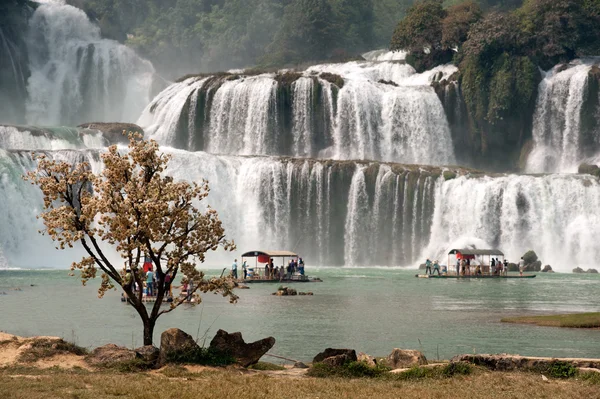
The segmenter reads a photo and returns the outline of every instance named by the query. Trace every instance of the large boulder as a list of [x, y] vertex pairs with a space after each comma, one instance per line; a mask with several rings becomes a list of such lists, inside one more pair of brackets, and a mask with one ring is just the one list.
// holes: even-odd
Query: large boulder
[[328, 357], [323, 360], [322, 363], [332, 367], [342, 367], [344, 364], [356, 361], [351, 355], [345, 353], [339, 355]]
[[600, 169], [597, 165], [584, 163], [578, 166], [578, 173], [583, 174], [589, 174], [598, 177], [600, 177]]
[[551, 266], [550, 265], [546, 265], [542, 270], [542, 272], [553, 272], [553, 270]]
[[149, 345], [141, 347], [135, 349], [137, 356], [147, 363], [152, 364], [156, 363], [159, 357], [160, 353], [159, 349], [152, 345]]
[[385, 360], [386, 365], [392, 369], [407, 368], [418, 366], [426, 365], [428, 364], [427, 360], [422, 352], [415, 350], [406, 350], [395, 348], [391, 353]]
[[524, 357], [519, 355], [501, 354], [489, 355], [491, 354], [480, 354], [472, 355], [466, 354], [453, 357], [450, 362], [464, 362], [485, 367], [491, 370], [504, 371], [522, 370], [531, 371], [537, 371], [542, 370], [557, 364], [558, 362], [570, 364], [574, 367], [580, 367], [600, 369], [600, 361], [596, 359], [563, 358], [563, 359], [535, 357]]
[[532, 264], [538, 260], [538, 257], [536, 253], [532, 250], [530, 250], [523, 255], [523, 259], [526, 266], [527, 265]]
[[214, 349], [223, 353], [227, 353], [237, 360], [235, 361], [244, 367], [247, 367], [258, 362], [260, 358], [274, 346], [276, 338], [270, 337], [251, 343], [245, 343], [240, 332], [231, 333], [231, 334], [223, 330], [219, 329], [210, 344], [209, 349]]
[[597, 274], [598, 274], [598, 270], [596, 269], [591, 268], [587, 270], [586, 273]]
[[542, 262], [539, 260], [536, 261], [530, 264], [526, 265], [525, 270], [528, 271], [538, 272], [541, 271], [542, 266]]
[[376, 361], [374, 357], [362, 352], [359, 352], [358, 356], [357, 354], [357, 361], [365, 363], [370, 366], [372, 367], [376, 367]]
[[340, 349], [328, 348], [322, 352], [316, 355], [313, 359], [313, 363], [317, 363], [322, 362], [326, 359], [332, 357], [343, 355], [347, 357], [351, 361], [357, 361], [357, 356], [355, 350], [351, 349]]
[[190, 335], [179, 329], [175, 328], [172, 328], [165, 331], [161, 334], [161, 343], [158, 363], [162, 366], [174, 357], [185, 357], [185, 353], [196, 353], [199, 349], [199, 347], [195, 341]]
[[113, 366], [120, 363], [127, 363], [139, 358], [138, 354], [133, 350], [113, 344], [108, 344], [95, 349], [86, 357], [86, 361], [92, 366], [101, 367]]
[[585, 272], [582, 268], [578, 267], [575, 268], [571, 271], [574, 273], [585, 273]]
[[106, 140], [111, 144], [129, 144], [128, 136], [123, 134], [123, 132], [129, 133], [130, 132], [139, 133], [143, 136], [145, 131], [138, 125], [131, 123], [115, 123], [95, 122], [90, 123], [85, 123], [78, 126], [80, 128], [100, 131]]

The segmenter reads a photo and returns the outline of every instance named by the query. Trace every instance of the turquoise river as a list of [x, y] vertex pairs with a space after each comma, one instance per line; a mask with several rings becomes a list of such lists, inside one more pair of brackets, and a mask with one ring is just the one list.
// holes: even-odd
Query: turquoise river
[[[228, 331], [241, 331], [246, 340], [254, 340], [273, 335], [277, 341], [271, 353], [300, 360], [307, 361], [326, 347], [348, 347], [377, 356], [387, 355], [394, 347], [423, 350], [429, 359], [446, 359], [460, 353], [516, 353], [524, 355], [567, 357], [600, 357], [600, 330], [564, 329], [500, 323], [500, 319], [507, 316], [552, 313], [600, 311], [600, 275], [550, 274], [538, 273], [537, 278], [524, 280], [434, 280], [415, 279], [415, 271], [387, 268], [310, 268], [310, 274], [321, 277], [325, 282], [293, 285], [300, 291], [314, 291], [314, 296], [276, 297], [271, 295], [280, 284], [255, 284], [248, 290], [239, 290], [239, 302], [233, 305], [220, 296], [204, 295], [203, 303], [194, 307], [186, 305], [160, 318], [155, 333], [155, 343], [159, 343], [161, 331], [171, 327], [182, 328], [207, 346], [219, 327]], [[118, 292], [110, 292], [102, 299], [97, 298], [97, 280], [83, 287], [77, 277], [69, 277], [67, 270], [0, 270], [0, 330], [19, 335], [56, 335], [91, 349], [111, 342], [133, 348], [141, 345], [141, 323], [133, 308], [120, 302]]]

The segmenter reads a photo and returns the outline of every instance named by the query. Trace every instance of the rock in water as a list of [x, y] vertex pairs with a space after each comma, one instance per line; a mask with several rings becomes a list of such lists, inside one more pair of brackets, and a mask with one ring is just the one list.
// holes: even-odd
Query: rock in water
[[386, 365], [393, 369], [414, 367], [415, 366], [427, 365], [428, 364], [427, 360], [422, 352], [415, 350], [406, 350], [395, 348], [391, 353], [386, 359]]
[[583, 273], [585, 272], [582, 268], [578, 267], [574, 269], [571, 271], [574, 273]]
[[313, 363], [323, 362], [327, 358], [343, 355], [351, 361], [357, 361], [357, 356], [355, 350], [351, 349], [341, 349], [327, 348], [326, 350], [316, 355], [313, 359]]
[[597, 274], [598, 274], [598, 270], [591, 268], [587, 270], [586, 273]]
[[92, 123], [85, 123], [77, 126], [81, 128], [100, 131], [106, 140], [111, 144], [129, 144], [128, 136], [124, 135], [122, 131], [128, 132], [140, 133], [143, 137], [145, 131], [138, 125], [131, 123], [116, 123], [94, 122]]
[[545, 272], [551, 272], [553, 271], [551, 266], [549, 265], [547, 265], [540, 271]]
[[111, 366], [119, 363], [132, 361], [139, 357], [135, 351], [122, 347], [113, 344], [108, 344], [95, 349], [86, 357], [86, 361], [93, 366]]
[[274, 346], [276, 338], [270, 337], [251, 343], [245, 343], [240, 332], [231, 333], [231, 334], [223, 330], [219, 329], [210, 344], [209, 349], [215, 349], [221, 352], [229, 354], [236, 359], [237, 363], [245, 367], [247, 367], [258, 362], [260, 358]]
[[175, 328], [172, 328], [165, 331], [161, 334], [161, 344], [158, 364], [162, 366], [167, 363], [170, 357], [174, 355], [182, 355], [188, 352], [195, 352], [200, 348], [195, 341], [190, 335], [179, 329]]

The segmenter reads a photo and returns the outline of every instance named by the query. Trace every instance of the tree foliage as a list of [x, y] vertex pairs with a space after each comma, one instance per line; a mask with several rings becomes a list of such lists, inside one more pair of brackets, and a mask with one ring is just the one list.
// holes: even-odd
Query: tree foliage
[[[199, 184], [175, 180], [165, 174], [171, 156], [160, 153], [156, 142], [142, 140], [130, 133], [129, 151], [123, 154], [113, 145], [101, 157], [105, 167], [99, 175], [94, 174], [87, 163], [71, 164], [50, 159], [43, 155], [38, 157], [38, 170], [28, 173], [26, 178], [42, 190], [45, 210], [41, 215], [46, 228], [45, 232], [63, 249], [80, 243], [89, 255], [71, 265], [71, 270], [80, 270], [84, 285], [101, 270], [101, 282], [98, 294], [101, 298], [107, 290], [120, 286], [142, 319], [144, 326], [144, 345], [152, 344], [153, 328], [158, 317], [173, 310], [183, 303], [186, 298], [176, 298], [168, 309], [161, 310], [161, 305], [168, 291], [164, 276], [170, 275], [172, 280], [180, 273], [194, 286], [188, 292], [199, 300], [198, 292], [218, 292], [234, 301], [238, 298], [232, 293], [233, 282], [227, 279], [207, 278], [195, 268], [196, 262], [203, 262], [206, 252], [221, 247], [227, 250], [234, 250], [234, 243], [224, 239], [224, 229], [216, 211], [209, 207], [203, 213], [195, 206], [209, 194], [208, 181]], [[142, 300], [142, 289], [136, 292], [133, 285], [125, 279], [125, 269], [129, 267], [133, 279], [139, 287], [143, 286], [143, 270], [144, 254], [150, 257], [154, 265], [158, 290], [155, 303], [149, 312]], [[106, 253], [106, 244], [114, 248], [123, 260], [125, 266], [114, 264]]]
[[408, 9], [406, 17], [399, 23], [395, 30], [391, 40], [391, 50], [404, 50], [412, 52], [421, 52], [425, 49], [430, 50], [436, 50], [441, 48], [442, 34], [442, 22], [447, 15], [447, 11], [442, 6], [442, 0], [425, 0], [416, 3]]

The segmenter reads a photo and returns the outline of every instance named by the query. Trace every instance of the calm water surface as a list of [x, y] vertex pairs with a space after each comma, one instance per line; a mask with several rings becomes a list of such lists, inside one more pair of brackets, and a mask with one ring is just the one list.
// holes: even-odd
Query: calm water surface
[[[295, 284], [294, 289], [314, 292], [314, 296], [278, 297], [270, 295], [280, 284], [257, 284], [238, 292], [240, 299], [234, 306], [222, 297], [210, 294], [203, 297], [203, 303], [195, 307], [183, 306], [158, 320], [154, 342], [160, 341], [160, 332], [171, 327], [181, 328], [207, 345], [219, 328], [232, 332], [240, 330], [247, 341], [274, 335], [277, 342], [271, 353], [306, 361], [327, 347], [348, 347], [374, 355], [387, 355], [395, 347], [423, 350], [428, 358], [449, 358], [460, 353], [518, 353], [524, 355], [600, 358], [600, 330], [564, 329], [500, 323], [501, 317], [545, 313], [600, 311], [600, 275], [550, 274], [538, 273], [538, 278], [522, 280], [437, 280], [415, 279], [415, 271], [369, 268], [310, 268], [310, 274], [323, 278], [323, 283]], [[102, 299], [97, 298], [98, 280], [82, 287], [79, 280], [62, 270], [32, 271], [0, 270], [0, 330], [19, 335], [56, 335], [90, 348], [112, 342], [134, 348], [142, 344], [141, 323], [133, 308], [120, 302], [118, 292], [110, 292]]]

